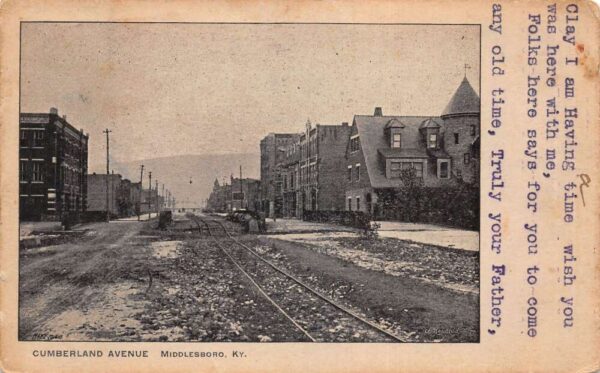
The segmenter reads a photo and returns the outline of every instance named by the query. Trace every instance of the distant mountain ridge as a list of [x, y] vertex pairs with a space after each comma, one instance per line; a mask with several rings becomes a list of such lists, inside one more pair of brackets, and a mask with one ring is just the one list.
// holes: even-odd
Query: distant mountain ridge
[[[181, 155], [126, 162], [111, 163], [110, 169], [135, 183], [140, 181], [140, 165], [144, 164], [144, 171], [143, 184], [144, 188], [148, 188], [148, 172], [152, 171], [152, 186], [155, 187], [155, 180], [159, 181], [159, 190], [162, 194], [162, 184], [165, 183], [165, 189], [169, 189], [177, 200], [179, 205], [201, 205], [205, 199], [209, 197], [215, 178], [221, 183], [225, 180], [228, 184], [231, 175], [239, 178], [239, 169], [241, 164], [244, 178], [254, 178], [258, 179], [260, 174], [260, 155], [256, 153], [243, 153], [239, 154], [216, 154], [194, 155]], [[106, 173], [106, 164], [96, 164], [89, 167], [89, 173]]]

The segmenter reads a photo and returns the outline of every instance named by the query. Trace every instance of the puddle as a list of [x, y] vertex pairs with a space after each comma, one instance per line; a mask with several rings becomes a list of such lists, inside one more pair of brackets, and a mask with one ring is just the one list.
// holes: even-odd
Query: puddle
[[157, 241], [151, 243], [151, 247], [152, 247], [154, 251], [153, 256], [157, 258], [175, 258], [179, 256], [178, 246], [183, 242], [181, 241]]

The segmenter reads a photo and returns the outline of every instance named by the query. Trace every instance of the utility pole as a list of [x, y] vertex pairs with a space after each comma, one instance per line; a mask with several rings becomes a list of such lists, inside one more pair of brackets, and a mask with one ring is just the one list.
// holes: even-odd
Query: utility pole
[[109, 195], [109, 182], [110, 174], [109, 170], [110, 166], [109, 159], [109, 135], [112, 131], [107, 128], [102, 132], [106, 134], [106, 221], [109, 222], [110, 220], [110, 207], [109, 202], [110, 204]]
[[155, 183], [156, 198], [155, 205], [156, 211], [158, 214], [159, 210], [159, 205], [158, 184], [158, 180], [156, 180]]
[[148, 204], [148, 219], [152, 218], [151, 217], [152, 196], [152, 173], [150, 170], [149, 175], [149, 185]]
[[141, 202], [143, 191], [143, 177], [144, 167], [143, 163], [140, 167], [140, 192], [137, 209], [137, 215], [138, 221], [140, 221], [141, 209]]
[[242, 197], [242, 199], [240, 203], [240, 209], [244, 209], [244, 204], [245, 196], [243, 190], [243, 185], [242, 170], [242, 166], [241, 164], [239, 169], [240, 171], [240, 190]]
[[162, 206], [164, 209], [165, 205], [165, 200], [166, 202], [165, 195], [165, 186], [163, 182], [162, 187], [162, 194], [161, 192], [162, 198]]

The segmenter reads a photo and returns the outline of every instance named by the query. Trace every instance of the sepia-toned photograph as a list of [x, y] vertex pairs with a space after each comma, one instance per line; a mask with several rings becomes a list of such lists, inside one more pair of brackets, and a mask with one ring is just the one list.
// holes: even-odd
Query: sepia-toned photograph
[[199, 342], [480, 343], [480, 100], [481, 28], [480, 24], [22, 22], [20, 31], [19, 126], [19, 224], [18, 341]]

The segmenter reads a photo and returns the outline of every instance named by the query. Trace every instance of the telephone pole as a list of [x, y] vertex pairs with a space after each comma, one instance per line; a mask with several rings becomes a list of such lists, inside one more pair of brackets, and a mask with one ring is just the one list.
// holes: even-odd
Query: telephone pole
[[151, 213], [152, 197], [152, 173], [150, 170], [149, 175], [149, 185], [148, 204], [148, 214], [149, 212], [148, 219], [152, 218], [151, 217]]
[[156, 211], [158, 214], [159, 210], [159, 206], [158, 185], [158, 180], [156, 180], [155, 183], [156, 198], [155, 205]]
[[161, 192], [162, 198], [162, 204], [161, 204], [164, 209], [165, 206], [165, 200], [166, 202], [165, 195], [165, 186], [163, 182], [162, 187], [162, 194]]
[[141, 203], [143, 188], [143, 178], [144, 166], [143, 163], [140, 167], [140, 193], [138, 201], [137, 211], [137, 215], [138, 221], [140, 220], [141, 210]]
[[107, 128], [102, 132], [106, 134], [106, 221], [109, 222], [110, 220], [110, 212], [109, 187], [109, 181], [110, 175], [109, 168], [110, 170], [109, 151], [109, 135], [112, 131]]

